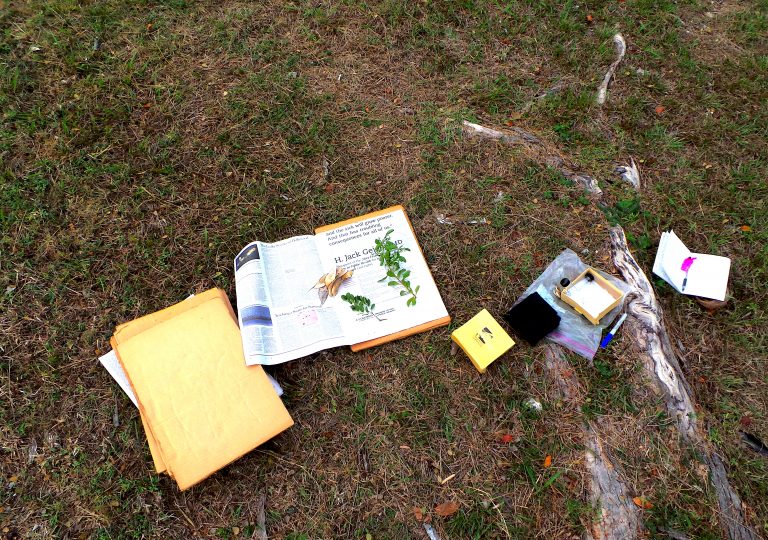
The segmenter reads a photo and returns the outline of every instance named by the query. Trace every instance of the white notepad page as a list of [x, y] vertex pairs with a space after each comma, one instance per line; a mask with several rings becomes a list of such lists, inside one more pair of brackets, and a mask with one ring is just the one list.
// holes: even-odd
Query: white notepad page
[[[652, 272], [662, 278], [679, 292], [688, 295], [724, 301], [726, 294], [731, 262], [728, 258], [714, 255], [691, 253], [673, 231], [669, 231], [662, 234]], [[695, 258], [688, 271], [687, 281], [683, 291], [683, 282], [686, 276], [686, 272], [682, 270], [682, 264], [688, 256]]]

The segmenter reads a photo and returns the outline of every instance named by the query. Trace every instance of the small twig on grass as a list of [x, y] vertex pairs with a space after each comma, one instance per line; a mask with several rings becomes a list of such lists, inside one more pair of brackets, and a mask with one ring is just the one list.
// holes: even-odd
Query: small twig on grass
[[463, 131], [468, 134], [501, 141], [507, 144], [541, 144], [541, 140], [529, 133], [519, 128], [513, 128], [506, 132], [500, 131], [467, 121], [463, 121], [462, 126]]
[[192, 529], [192, 530], [196, 530], [197, 528], [195, 524], [184, 511], [178, 503], [179, 502], [175, 502], [175, 505], [184, 519], [185, 519]]
[[624, 57], [626, 50], [626, 42], [621, 34], [616, 34], [613, 38], [617, 53], [617, 58], [610, 66], [604, 77], [602, 82], [598, 88], [597, 101], [597, 105], [603, 105], [607, 99], [607, 90], [611, 80], [618, 66]]
[[445, 214], [441, 213], [436, 215], [436, 219], [439, 224], [444, 225], [464, 224], [469, 225], [487, 225], [489, 221], [485, 218], [475, 218], [453, 217], [447, 217]]
[[326, 156], [323, 156], [322, 161], [322, 168], [323, 172], [321, 180], [320, 184], [321, 183], [322, 184], [326, 182], [330, 174], [330, 163]]
[[[504, 531], [508, 538], [512, 538], [506, 521], [503, 513], [499, 504], [494, 503], [492, 508], [498, 512], [502, 527]], [[469, 487], [469, 488], [482, 494], [488, 498], [489, 503], [493, 503], [494, 497], [489, 493], [479, 488], [473, 487]]]

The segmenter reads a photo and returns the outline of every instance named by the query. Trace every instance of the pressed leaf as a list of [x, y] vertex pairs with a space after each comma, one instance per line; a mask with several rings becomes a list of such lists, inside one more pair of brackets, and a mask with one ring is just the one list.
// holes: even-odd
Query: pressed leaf
[[329, 292], [327, 287], [324, 286], [318, 289], [318, 294], [320, 301], [321, 306], [324, 304], [328, 297]]
[[329, 288], [329, 293], [331, 297], [337, 296], [336, 295], [343, 281], [343, 278], [339, 277], [339, 278], [335, 279]]
[[325, 275], [322, 275], [311, 289], [318, 289], [321, 287], [325, 286]]

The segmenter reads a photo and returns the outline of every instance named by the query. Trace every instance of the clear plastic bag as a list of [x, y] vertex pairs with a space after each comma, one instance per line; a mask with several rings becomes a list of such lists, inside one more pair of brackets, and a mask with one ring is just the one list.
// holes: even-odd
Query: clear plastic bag
[[[557, 312], [561, 319], [559, 326], [543, 339], [559, 344], [591, 361], [597, 352], [603, 331], [606, 327], [610, 325], [623, 308], [624, 298], [620, 304], [602, 318], [599, 325], [594, 325], [568, 305], [555, 296], [555, 289], [563, 278], [574, 279], [587, 269], [588, 265], [584, 264], [574, 251], [566, 248], [526, 290], [516, 303], [518, 303], [533, 292], [538, 292]], [[625, 294], [630, 291], [630, 286], [622, 280], [598, 270], [600, 274], [608, 280]]]

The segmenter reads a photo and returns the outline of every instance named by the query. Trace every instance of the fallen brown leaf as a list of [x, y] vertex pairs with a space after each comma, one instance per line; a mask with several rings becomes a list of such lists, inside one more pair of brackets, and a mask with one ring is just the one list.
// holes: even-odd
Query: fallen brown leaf
[[632, 498], [635, 505], [643, 509], [651, 509], [653, 508], [653, 504], [648, 501], [644, 497], [640, 496]]
[[435, 513], [442, 517], [446, 517], [450, 516], [454, 514], [458, 511], [459, 507], [458, 503], [454, 501], [450, 501], [439, 504], [435, 508]]

